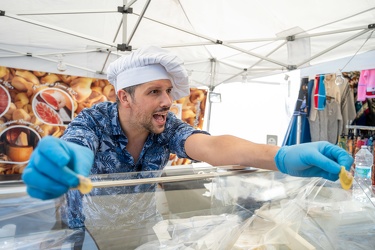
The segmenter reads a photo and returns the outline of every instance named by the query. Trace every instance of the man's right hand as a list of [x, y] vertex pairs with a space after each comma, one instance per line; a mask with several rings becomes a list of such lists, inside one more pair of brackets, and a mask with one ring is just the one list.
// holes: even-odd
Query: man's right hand
[[30, 158], [29, 162], [22, 175], [23, 180], [27, 186], [27, 193], [32, 197], [44, 200], [56, 198], [67, 192], [70, 188], [78, 186], [79, 182], [77, 174], [88, 176], [93, 164], [94, 154], [89, 148], [73, 143], [64, 141], [60, 139], [50, 136], [48, 136], [41, 139]]

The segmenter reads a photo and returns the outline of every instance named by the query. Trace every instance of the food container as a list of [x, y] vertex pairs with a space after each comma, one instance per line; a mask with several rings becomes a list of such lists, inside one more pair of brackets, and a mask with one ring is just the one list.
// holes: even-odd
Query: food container
[[8, 158], [9, 156], [11, 160], [15, 162], [24, 162], [28, 161], [33, 151], [33, 147], [31, 146], [14, 146], [8, 145], [6, 150]]

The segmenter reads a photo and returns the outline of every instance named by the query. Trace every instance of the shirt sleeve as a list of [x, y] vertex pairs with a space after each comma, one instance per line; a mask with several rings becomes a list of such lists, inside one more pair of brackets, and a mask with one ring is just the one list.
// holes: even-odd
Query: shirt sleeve
[[207, 131], [205, 131], [193, 128], [192, 126], [179, 119], [172, 114], [169, 114], [168, 119], [171, 119], [171, 122], [169, 123], [171, 127], [168, 126], [167, 128], [170, 135], [169, 140], [169, 147], [171, 152], [175, 154], [180, 158], [187, 158], [191, 160], [194, 160], [187, 155], [185, 149], [185, 142], [188, 137], [193, 134], [200, 133], [210, 135]]
[[61, 138], [66, 141], [72, 142], [89, 148], [95, 153], [97, 149], [99, 144], [99, 139], [96, 133], [98, 128], [97, 123], [95, 120], [95, 115], [93, 118], [93, 114], [89, 113], [88, 110], [82, 110], [79, 114], [69, 125]]

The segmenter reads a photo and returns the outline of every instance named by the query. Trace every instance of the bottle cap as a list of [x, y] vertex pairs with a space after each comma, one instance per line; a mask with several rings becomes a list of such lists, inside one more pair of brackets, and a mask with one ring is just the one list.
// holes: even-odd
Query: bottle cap
[[368, 149], [368, 146], [367, 145], [363, 145], [362, 144], [361, 149]]

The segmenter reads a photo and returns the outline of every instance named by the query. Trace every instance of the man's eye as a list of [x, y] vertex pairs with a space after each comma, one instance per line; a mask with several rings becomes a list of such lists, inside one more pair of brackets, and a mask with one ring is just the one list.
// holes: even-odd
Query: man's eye
[[172, 91], [172, 89], [168, 89], [167, 92], [169, 95]]
[[156, 94], [158, 93], [158, 90], [153, 90], [149, 93]]

